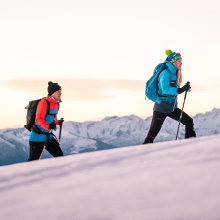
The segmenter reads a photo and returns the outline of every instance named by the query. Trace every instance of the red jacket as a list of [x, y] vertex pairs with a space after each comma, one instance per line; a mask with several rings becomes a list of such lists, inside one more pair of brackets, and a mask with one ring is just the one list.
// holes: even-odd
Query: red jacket
[[[43, 129], [48, 130], [49, 130], [49, 125], [52, 121], [53, 122], [52, 118], [45, 118], [47, 110], [47, 103], [46, 101], [47, 99], [50, 103], [50, 114], [58, 114], [59, 104], [56, 99], [52, 99], [47, 96], [48, 97], [45, 97], [38, 103], [36, 117], [36, 124], [41, 126]], [[59, 123], [56, 117], [56, 125], [60, 124]], [[44, 100], [45, 98], [46, 100]]]

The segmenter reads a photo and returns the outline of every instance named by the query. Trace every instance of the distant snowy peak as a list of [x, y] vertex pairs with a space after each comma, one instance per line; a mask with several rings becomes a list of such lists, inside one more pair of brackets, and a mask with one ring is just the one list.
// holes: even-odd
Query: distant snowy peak
[[[83, 138], [94, 139], [99, 140], [117, 147], [129, 145], [134, 144], [139, 144], [143, 141], [146, 136], [150, 126], [152, 116], [142, 120], [139, 116], [131, 115], [127, 116], [119, 117], [117, 116], [107, 117], [100, 121], [92, 121], [80, 123], [76, 122], [65, 122], [63, 127], [66, 135], [72, 135], [72, 138]], [[195, 129], [198, 136], [205, 136], [220, 133], [220, 109], [214, 108], [211, 112], [207, 112], [204, 114], [198, 114], [193, 117], [194, 121]], [[161, 141], [173, 140], [176, 133], [177, 129], [178, 122], [175, 121], [169, 118], [167, 118], [158, 136], [155, 140], [156, 142]], [[181, 125], [179, 135], [180, 139], [184, 138], [184, 126]]]
[[101, 121], [107, 121], [111, 120], [116, 119], [119, 117], [117, 116], [107, 116]]
[[[94, 138], [98, 138], [103, 137], [107, 138], [111, 136], [119, 136], [120, 133], [128, 134], [129, 135], [135, 133], [146, 131], [149, 127], [152, 117], [152, 116], [145, 118], [147, 119], [142, 119], [134, 114], [129, 116], [117, 117], [119, 116], [106, 117], [100, 121], [93, 121], [81, 122], [83, 123], [78, 122], [68, 121], [64, 123], [63, 128], [63, 134], [69, 134], [77, 136], [75, 137]], [[206, 112], [205, 114], [199, 113], [193, 117], [194, 121], [195, 127], [199, 127], [197, 125], [204, 127], [204, 124], [208, 130], [212, 126], [219, 127], [220, 123], [220, 109], [215, 108], [210, 112]], [[26, 137], [30, 134], [25, 128], [13, 129], [7, 128], [9, 129], [4, 129], [0, 130], [0, 134], [8, 134], [22, 137]], [[174, 120], [169, 120], [169, 119], [164, 122], [165, 126], [169, 124], [171, 126], [176, 123]], [[165, 123], [168, 121], [169, 123]]]
[[220, 117], [220, 109], [214, 108], [213, 107], [212, 111], [208, 112], [203, 113], [205, 114], [199, 113], [194, 116], [194, 118], [202, 117], [206, 117], [215, 116]]
[[[115, 148], [138, 145], [142, 144], [149, 130], [151, 122], [152, 116], [145, 119], [142, 119], [134, 115], [119, 117], [117, 116], [107, 117], [100, 121], [89, 121], [81, 123], [68, 121], [64, 123], [62, 131], [61, 143], [61, 147], [65, 155], [81, 153]], [[27, 161], [29, 152], [29, 137], [30, 133], [26, 128], [11, 129], [6, 129], [0, 130], [0, 151], [5, 153], [0, 153], [0, 165], [3, 165]], [[215, 108], [211, 112], [207, 112], [204, 114], [198, 114], [193, 117], [195, 129], [197, 137], [203, 136], [207, 136], [216, 134], [220, 134], [220, 109]], [[178, 124], [178, 122], [171, 119], [167, 118], [164, 123], [161, 130], [156, 138], [154, 142], [170, 141], [175, 140]], [[182, 124], [179, 131], [178, 139], [183, 139], [184, 137], [185, 130]], [[54, 134], [59, 138], [59, 125]], [[44, 158], [51, 157], [46, 151], [43, 156]]]
[[146, 121], [134, 115], [130, 115], [132, 116], [127, 116], [119, 117], [115, 116], [111, 117], [107, 117], [100, 121], [96, 122], [83, 122], [85, 123], [69, 122], [65, 123], [65, 129], [70, 130], [71, 129], [74, 134], [77, 134], [83, 137], [93, 138], [100, 139], [107, 139], [111, 137], [109, 136], [114, 136], [118, 137], [122, 135], [122, 134], [126, 134], [130, 135], [132, 133], [139, 132], [146, 129], [148, 126], [146, 123]]

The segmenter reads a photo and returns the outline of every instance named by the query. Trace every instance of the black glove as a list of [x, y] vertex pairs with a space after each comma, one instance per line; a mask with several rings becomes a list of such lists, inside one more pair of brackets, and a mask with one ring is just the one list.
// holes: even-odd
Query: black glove
[[49, 124], [49, 129], [51, 130], [52, 129], [56, 130], [56, 124], [54, 120], [53, 122]]
[[63, 124], [64, 120], [62, 117], [59, 121], [59, 125], [61, 126]]
[[184, 91], [188, 91], [192, 88], [191, 87], [189, 82], [185, 84], [182, 88], [178, 88], [177, 90], [178, 94], [180, 94], [184, 92]]

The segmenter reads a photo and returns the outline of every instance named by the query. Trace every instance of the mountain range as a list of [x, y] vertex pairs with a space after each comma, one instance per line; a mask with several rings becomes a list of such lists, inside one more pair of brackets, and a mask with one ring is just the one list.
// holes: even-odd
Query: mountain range
[[[69, 121], [65, 122], [62, 129], [61, 145], [64, 155], [68, 155], [94, 151], [138, 145], [142, 144], [148, 132], [151, 122], [152, 116], [142, 120], [140, 117], [133, 115], [121, 117], [115, 116], [111, 117], [107, 117], [100, 121], [89, 121], [81, 123]], [[11, 128], [0, 130], [0, 165], [7, 165], [27, 161], [29, 153], [29, 138], [30, 132], [24, 128], [12, 129]], [[204, 114], [200, 113], [193, 117], [195, 129], [197, 137], [203, 136], [207, 136], [216, 134], [220, 134], [220, 109], [214, 108], [211, 112], [207, 112]], [[178, 124], [179, 123], [169, 118], [167, 118], [159, 134], [155, 139], [155, 142], [159, 142], [175, 140]], [[178, 139], [184, 139], [184, 126], [181, 124], [179, 132]], [[52, 156], [46, 151], [45, 151], [42, 158], [48, 158]], [[54, 134], [58, 137], [59, 133], [59, 128]]]

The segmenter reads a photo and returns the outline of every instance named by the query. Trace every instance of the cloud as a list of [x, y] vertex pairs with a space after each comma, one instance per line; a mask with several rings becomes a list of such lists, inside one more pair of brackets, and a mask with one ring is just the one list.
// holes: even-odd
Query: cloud
[[144, 94], [145, 86], [145, 81], [137, 80], [127, 80], [105, 79], [46, 79], [28, 78], [30, 79], [24, 78], [8, 80], [1, 81], [1, 87], [21, 91], [27, 93], [32, 93], [33, 95], [46, 96], [47, 92], [48, 81], [52, 81], [60, 84], [63, 92], [63, 98], [65, 95], [65, 100], [67, 99], [70, 101], [99, 101], [102, 99], [117, 97], [122, 93], [126, 95], [130, 95], [133, 93], [140, 93]]
[[[24, 78], [17, 79], [9, 80], [4, 80], [0, 82], [1, 87], [2, 87], [17, 91], [20, 91], [42, 97], [47, 95], [47, 91], [48, 81], [58, 82], [61, 86], [63, 91], [62, 98], [69, 101], [73, 102], [96, 102], [104, 100], [104, 99], [121, 97], [144, 96], [146, 81], [136, 80], [128, 80], [106, 79], [54, 79]], [[192, 92], [212, 91], [215, 88], [219, 88], [220, 86], [218, 80], [202, 80], [198, 81], [191, 82]]]
[[216, 79], [211, 79], [207, 80], [207, 79], [205, 80], [198, 80], [191, 83], [192, 91], [198, 92], [211, 91], [215, 89], [219, 89], [220, 88], [220, 84], [218, 79], [214, 80]]

